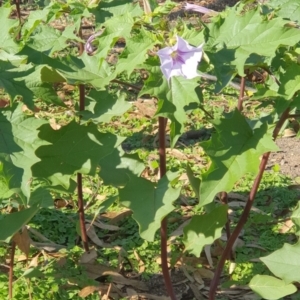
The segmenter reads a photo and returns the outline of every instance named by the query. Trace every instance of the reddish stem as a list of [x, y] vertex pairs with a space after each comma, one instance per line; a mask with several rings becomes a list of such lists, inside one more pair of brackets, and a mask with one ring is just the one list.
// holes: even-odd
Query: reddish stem
[[15, 241], [12, 241], [11, 246], [10, 260], [9, 269], [9, 299], [12, 299], [13, 297], [13, 282], [14, 264], [14, 260], [16, 245]]
[[[235, 241], [239, 235], [243, 227], [247, 220], [257, 192], [260, 183], [270, 154], [270, 152], [268, 152], [263, 155], [259, 168], [259, 172], [255, 180], [251, 190], [245, 207], [238, 223], [231, 235], [223, 252], [220, 259], [214, 274], [214, 276], [211, 282], [209, 294], [209, 300], [214, 300], [220, 276], [224, 266], [226, 259], [230, 252]], [[288, 108], [282, 115], [275, 128], [273, 132], [273, 139], [275, 140], [279, 133], [281, 128], [288, 117], [290, 109]]]
[[17, 36], [17, 40], [20, 40], [21, 38], [21, 19], [20, 4], [20, 0], [15, 0], [16, 10], [17, 17], [19, 21], [20, 28], [18, 33]]
[[78, 209], [80, 225], [81, 235], [83, 246], [86, 252], [89, 252], [89, 248], [86, 230], [85, 223], [85, 217], [83, 201], [82, 182], [82, 175], [81, 173], [77, 173], [77, 182], [78, 202]]
[[241, 79], [240, 92], [238, 102], [237, 109], [241, 112], [243, 109], [243, 101], [245, 89], [245, 81], [246, 83], [245, 77], [242, 77]]
[[[230, 238], [231, 234], [230, 228], [230, 224], [229, 215], [227, 211], [227, 221], [225, 227], [227, 239], [227, 242]], [[220, 199], [223, 204], [226, 205], [228, 204], [228, 194], [225, 192], [221, 192], [220, 195]], [[234, 260], [234, 256], [232, 251], [230, 251], [228, 258], [229, 259], [233, 261]]]
[[[82, 174], [78, 172], [77, 177], [77, 182], [78, 204], [78, 209], [80, 226], [82, 242], [83, 242], [83, 246], [86, 252], [89, 252], [89, 248], [87, 234], [85, 224], [85, 215], [83, 199], [82, 182]], [[83, 84], [79, 84], [79, 110], [81, 111], [85, 109], [85, 85]], [[79, 55], [83, 55], [84, 47], [83, 43], [79, 43]], [[82, 30], [80, 27], [79, 31], [79, 35], [82, 39]]]
[[[173, 288], [168, 268], [167, 245], [167, 216], [162, 220], [160, 229], [161, 235], [161, 257], [162, 269], [164, 280], [168, 295], [170, 296], [171, 300], [176, 300], [176, 297]], [[166, 174], [166, 143], [165, 145], [166, 139], [165, 131], [166, 125], [166, 119], [163, 117], [159, 117], [159, 147], [160, 167], [159, 165], [160, 171], [160, 179]]]

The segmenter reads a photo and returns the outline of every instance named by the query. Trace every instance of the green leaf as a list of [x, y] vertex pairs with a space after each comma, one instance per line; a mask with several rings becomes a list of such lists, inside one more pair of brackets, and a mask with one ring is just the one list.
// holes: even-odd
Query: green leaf
[[40, 66], [36, 68], [37, 69], [25, 78], [25, 83], [28, 88], [33, 92], [36, 98], [41, 100], [49, 104], [54, 104], [65, 107], [65, 105], [62, 100], [58, 97], [56, 92], [53, 87], [53, 82], [57, 83], [67, 81], [63, 77], [54, 70], [46, 66]]
[[298, 0], [273, 0], [269, 2], [268, 1], [268, 6], [275, 8], [279, 8], [276, 10], [276, 14], [285, 19], [289, 19], [291, 20], [299, 23], [300, 17], [300, 4]]
[[102, 24], [113, 16], [115, 17], [124, 15], [125, 14], [130, 13], [132, 17], [142, 16], [143, 12], [143, 11], [138, 3], [134, 4], [133, 5], [132, 0], [104, 0], [106, 1], [101, 0], [98, 7], [90, 11], [95, 15], [96, 21], [96, 23], [101, 24]]
[[300, 31], [295, 28], [289, 28], [284, 25], [288, 22], [279, 17], [269, 20], [265, 20], [260, 14], [260, 10], [258, 9], [249, 11], [242, 14], [238, 14], [235, 9], [231, 9], [227, 15], [217, 22], [207, 25], [209, 30], [206, 46], [208, 50], [213, 49], [217, 51], [223, 49], [234, 49], [236, 61], [234, 63], [238, 70], [240, 75], [244, 75], [244, 64], [251, 54], [255, 53], [260, 56], [270, 57], [274, 57], [276, 49], [283, 45], [292, 46], [299, 42], [300, 38]]
[[52, 197], [49, 191], [45, 188], [44, 187], [39, 185], [40, 186], [35, 187], [30, 196], [29, 203], [27, 203], [31, 206], [37, 203], [39, 203], [41, 208], [45, 208], [54, 207], [54, 202]]
[[285, 96], [286, 99], [290, 99], [294, 97], [296, 92], [300, 90], [300, 74], [299, 76], [300, 67], [297, 63], [292, 63], [286, 70], [284, 74], [281, 74], [280, 79], [281, 83], [279, 89], [279, 93]]
[[68, 47], [67, 41], [70, 40], [81, 41], [74, 33], [75, 29], [75, 25], [68, 25], [64, 31], [62, 32], [48, 25], [42, 25], [37, 28], [39, 29], [36, 34], [32, 36], [31, 41], [28, 45], [33, 48], [43, 52], [50, 50], [50, 55], [57, 51], [60, 51]]
[[[20, 188], [21, 186], [22, 178], [23, 174], [23, 170], [15, 166], [8, 155], [3, 155], [1, 152], [0, 157], [0, 200], [2, 200], [7, 199], [15, 194], [20, 194], [21, 192]], [[0, 151], [2, 151], [1, 147], [0, 146]]]
[[42, 160], [31, 167], [33, 174], [38, 177], [50, 179], [54, 185], [56, 184], [65, 186], [69, 186], [69, 182], [70, 176], [77, 172], [85, 174], [94, 175], [99, 162], [103, 158], [110, 154], [124, 140], [110, 133], [103, 133], [99, 132], [96, 125], [92, 124], [88, 126], [80, 125], [73, 120], [68, 125], [64, 126], [59, 130], [53, 130], [49, 124], [44, 125], [39, 128], [40, 131], [39, 138], [49, 143], [38, 148], [35, 154]]
[[25, 79], [28, 76], [34, 71], [33, 65], [21, 65], [17, 68], [13, 66], [10, 62], [1, 61], [0, 76], [0, 88], [3, 88], [9, 95], [12, 101], [18, 96], [22, 97], [24, 102], [28, 107], [32, 108], [34, 107], [33, 102], [34, 95], [32, 91], [26, 86]]
[[299, 236], [300, 234], [300, 202], [299, 200], [297, 206], [294, 210], [291, 216], [291, 220], [292, 220], [296, 227], [296, 231], [295, 234]]
[[79, 112], [82, 121], [87, 121], [91, 120], [95, 123], [99, 123], [102, 122], [106, 123], [110, 122], [112, 117], [116, 116], [120, 116], [124, 114], [131, 106], [131, 104], [125, 100], [125, 94], [121, 94], [117, 93], [112, 94], [106, 91], [101, 91], [91, 90], [88, 96], [86, 96], [85, 110]]
[[31, 207], [18, 212], [5, 215], [1, 214], [0, 215], [0, 241], [4, 241], [9, 238], [19, 230], [21, 229], [23, 225], [27, 224], [30, 220], [37, 212], [39, 210], [39, 206], [40, 205], [36, 204]]
[[21, 276], [22, 277], [27, 278], [44, 277], [44, 273], [40, 270], [40, 267], [36, 267], [34, 268], [30, 268], [26, 270], [25, 271]]
[[191, 168], [189, 164], [187, 166], [187, 175], [192, 188], [195, 193], [196, 197], [199, 199], [199, 192], [201, 180], [199, 178], [195, 177]]
[[142, 238], [153, 242], [156, 231], [160, 228], [161, 222], [165, 216], [166, 216], [176, 208], [171, 204], [180, 196], [180, 188], [173, 188], [171, 185], [172, 181], [177, 180], [179, 174], [168, 172], [164, 177], [159, 180], [157, 184], [140, 177], [131, 176], [129, 181], [123, 189], [119, 189], [120, 204], [131, 209], [133, 212], [133, 217], [139, 225], [139, 231]]
[[[100, 89], [106, 86], [113, 78], [112, 73], [108, 64], [105, 60], [100, 66], [100, 58], [96, 55], [90, 56], [86, 53], [80, 56], [80, 58], [70, 56], [60, 59], [54, 59], [48, 56], [43, 53], [29, 47], [25, 46], [19, 54], [22, 55], [26, 55], [28, 62], [38, 65], [48, 65], [52, 69], [56, 71], [53, 75], [56, 76], [52, 79], [58, 78], [58, 73], [61, 79], [58, 81], [63, 81], [64, 78], [69, 84], [89, 83], [96, 87]], [[41, 76], [42, 81], [47, 79], [42, 76], [46, 74], [43, 73], [44, 69], [42, 68], [41, 72], [42, 78]], [[47, 78], [49, 79], [49, 75]]]
[[296, 282], [300, 281], [300, 274], [299, 270], [300, 264], [299, 258], [300, 254], [300, 242], [294, 245], [287, 244], [285, 243], [283, 247], [267, 256], [259, 258], [263, 261], [274, 275], [284, 280], [285, 283], [288, 284], [292, 282]]
[[221, 237], [223, 227], [227, 221], [227, 205], [221, 205], [210, 212], [203, 215], [197, 215], [193, 216], [189, 224], [184, 227], [184, 234], [183, 241], [185, 246], [185, 250], [188, 251], [198, 257], [199, 257], [204, 246], [212, 244], [217, 238]]
[[[2, 110], [0, 113], [0, 125], [1, 129], [0, 140], [0, 155], [2, 153], [9, 156], [6, 160], [11, 162], [15, 167], [13, 168], [15, 172], [12, 180], [15, 182], [14, 187], [21, 187], [22, 191], [28, 199], [30, 195], [30, 184], [32, 175], [31, 166], [39, 160], [35, 153], [36, 149], [47, 142], [41, 140], [38, 136], [38, 128], [42, 125], [46, 123], [46, 121], [31, 117], [26, 116], [22, 111], [22, 103], [17, 108], [13, 106], [14, 111], [6, 110]], [[23, 171], [19, 170], [23, 168]]]
[[102, 178], [105, 185], [112, 185], [116, 187], [121, 187], [125, 186], [132, 176], [137, 175], [135, 176], [140, 176], [145, 167], [141, 160], [139, 158], [138, 154], [126, 154], [120, 149], [115, 149], [110, 155], [104, 158], [99, 161], [100, 169], [99, 176]]
[[139, 33], [126, 41], [126, 46], [119, 59], [117, 64], [115, 73], [119, 74], [125, 70], [129, 76], [137, 66], [141, 64], [145, 61], [147, 57], [147, 53], [149, 49], [152, 49], [157, 41], [155, 35], [148, 31], [147, 31], [142, 27]]
[[206, 153], [211, 159], [212, 162], [210, 168], [202, 176], [202, 182], [200, 186], [200, 205], [202, 206], [212, 202], [216, 194], [223, 191], [227, 192], [231, 191], [235, 183], [247, 173], [257, 174], [259, 169], [260, 160], [260, 156], [266, 152], [278, 149], [272, 138], [271, 133], [268, 132], [268, 125], [264, 122], [257, 122], [255, 128], [252, 128], [243, 115], [239, 111], [235, 110], [234, 112], [226, 115], [226, 118], [214, 121], [213, 123], [217, 132], [212, 134], [211, 140], [201, 143], [201, 145]]
[[19, 20], [10, 18], [11, 13], [12, 11], [12, 7], [8, 8], [8, 7], [1, 6], [3, 7], [0, 7], [0, 29], [1, 27], [0, 34], [0, 49], [2, 49], [9, 53], [15, 53], [17, 52], [19, 47], [15, 41], [14, 42], [13, 37], [11, 33], [11, 29], [18, 26], [18, 21]]
[[98, 208], [95, 213], [95, 217], [99, 216], [99, 214], [106, 212], [111, 205], [118, 199], [118, 196], [109, 196], [108, 198], [101, 202], [100, 206]]
[[116, 17], [108, 19], [103, 25], [105, 29], [101, 36], [98, 38], [99, 44], [97, 52], [99, 58], [101, 58], [101, 63], [105, 59], [110, 49], [111, 49], [120, 37], [124, 38], [131, 37], [130, 33], [132, 28], [134, 24], [134, 21], [131, 15], [129, 13]]
[[49, 7], [47, 7], [42, 10], [39, 10], [31, 11], [29, 15], [26, 19], [26, 21], [22, 27], [22, 35], [23, 39], [25, 39], [30, 36], [30, 35], [38, 26], [41, 22], [46, 20], [47, 16], [48, 15], [50, 10]]
[[249, 284], [249, 287], [255, 292], [265, 299], [272, 300], [281, 299], [281, 298], [294, 293], [298, 290], [297, 289], [293, 284], [286, 284], [284, 281], [274, 277], [266, 275], [255, 275], [251, 280]]

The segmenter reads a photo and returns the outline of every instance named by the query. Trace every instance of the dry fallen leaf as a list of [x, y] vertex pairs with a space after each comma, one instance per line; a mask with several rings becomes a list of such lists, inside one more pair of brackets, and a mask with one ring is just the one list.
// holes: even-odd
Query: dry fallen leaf
[[184, 274], [187, 279], [192, 283], [196, 282], [194, 281], [196, 280], [192, 277], [194, 276], [191, 276], [187, 270], [186, 266], [181, 266], [181, 268], [180, 268]]
[[134, 250], [134, 254], [136, 259], [138, 262], [139, 269], [139, 273], [138, 276], [144, 272], [145, 270], [145, 265], [143, 261], [141, 259], [136, 250]]
[[87, 297], [92, 294], [96, 291], [99, 291], [99, 287], [95, 286], [86, 286], [88, 287], [84, 287], [78, 294], [78, 296], [83, 298]]
[[97, 253], [95, 249], [93, 248], [92, 250], [91, 248], [89, 252], [84, 252], [79, 259], [79, 263], [92, 263], [96, 260], [97, 256]]
[[139, 298], [138, 294], [134, 289], [130, 288], [126, 288], [127, 295], [128, 295], [130, 300], [138, 300]]
[[193, 273], [193, 276], [196, 282], [201, 285], [205, 283], [204, 282], [202, 278], [201, 273], [200, 274], [199, 270], [195, 270]]
[[279, 230], [280, 233], [285, 233], [289, 231], [293, 226], [294, 224], [292, 220], [290, 219], [288, 219], [288, 220], [284, 222]]
[[52, 117], [49, 121], [49, 123], [53, 130], [59, 130], [61, 127], [61, 125], [57, 124], [56, 120], [53, 118]]
[[194, 295], [197, 300], [203, 300], [204, 298], [199, 291], [196, 285], [192, 283], [189, 283], [189, 285]]
[[125, 209], [125, 210], [118, 212], [106, 212], [106, 213], [101, 215], [100, 217], [110, 219], [109, 222], [111, 224], [116, 224], [132, 214], [132, 211], [128, 209]]
[[27, 228], [25, 226], [21, 229], [23, 230], [20, 232], [15, 233], [15, 234], [12, 239], [16, 244], [18, 247], [26, 256], [28, 258], [30, 247], [31, 240], [29, 236]]
[[248, 196], [239, 194], [237, 193], [232, 192], [228, 193], [228, 199], [232, 199], [239, 200], [246, 202], [248, 200]]
[[198, 272], [202, 278], [212, 279], [214, 275], [214, 273], [210, 270], [204, 268], [200, 268], [196, 270], [198, 271]]
[[41, 252], [40, 252], [35, 256], [34, 256], [30, 262], [29, 266], [27, 267], [29, 268], [33, 268], [38, 266], [38, 263], [39, 257], [41, 254]]
[[176, 237], [183, 235], [183, 228], [190, 223], [191, 219], [189, 219], [184, 222], [176, 229], [171, 233], [169, 239], [168, 238], [168, 243], [170, 243], [176, 239]]
[[147, 286], [144, 282], [127, 278], [124, 277], [120, 274], [114, 269], [110, 267], [103, 265], [96, 264], [92, 264], [86, 263], [88, 264], [80, 264], [84, 267], [89, 278], [94, 279], [95, 279], [102, 276], [110, 276], [112, 282], [116, 283], [117, 284], [128, 285], [136, 288], [140, 290], [148, 290]]
[[86, 219], [85, 220], [86, 222], [91, 223], [95, 226], [101, 229], [112, 231], [117, 231], [121, 229], [119, 227], [114, 225], [106, 224], [100, 221], [94, 221]]
[[100, 240], [95, 231], [94, 227], [90, 224], [87, 224], [85, 225], [87, 233], [88, 236], [95, 245], [105, 248], [112, 248], [112, 246], [106, 243], [105, 243], [101, 240]]

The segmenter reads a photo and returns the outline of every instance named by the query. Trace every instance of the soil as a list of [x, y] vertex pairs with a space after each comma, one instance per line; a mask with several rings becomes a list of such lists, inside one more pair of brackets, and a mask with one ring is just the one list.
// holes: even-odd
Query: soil
[[280, 173], [288, 176], [294, 179], [300, 176], [300, 140], [298, 137], [294, 137], [290, 138], [289, 137], [285, 138], [281, 138], [276, 141], [276, 143], [280, 149], [280, 151], [272, 153], [269, 159], [269, 163], [267, 169], [271, 169], [275, 164], [279, 165], [280, 169]]

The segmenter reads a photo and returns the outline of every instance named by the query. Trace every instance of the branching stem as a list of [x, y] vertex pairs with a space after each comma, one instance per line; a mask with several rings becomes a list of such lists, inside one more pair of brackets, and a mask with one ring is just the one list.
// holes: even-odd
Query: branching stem
[[[224, 266], [226, 260], [230, 252], [235, 241], [239, 235], [241, 231], [247, 220], [257, 192], [260, 183], [266, 166], [269, 158], [270, 152], [268, 152], [263, 155], [260, 165], [258, 174], [255, 180], [251, 190], [245, 207], [238, 223], [231, 235], [223, 252], [220, 258], [219, 262], [215, 271], [214, 276], [211, 282], [209, 294], [209, 300], [214, 300], [220, 276]], [[290, 107], [284, 111], [273, 132], [273, 139], [275, 140], [279, 133], [281, 128], [286, 120], [289, 116]]]

